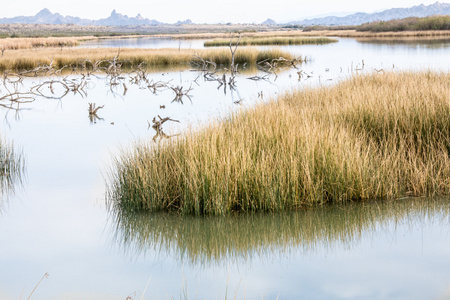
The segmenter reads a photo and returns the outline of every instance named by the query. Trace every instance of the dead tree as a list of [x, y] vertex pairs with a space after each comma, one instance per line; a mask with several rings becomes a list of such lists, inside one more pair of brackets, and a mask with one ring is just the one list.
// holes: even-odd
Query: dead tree
[[241, 35], [239, 35], [238, 39], [235, 45], [234, 49], [233, 51], [232, 45], [233, 39], [230, 40], [229, 49], [230, 47], [231, 55], [231, 63], [230, 68], [231, 76], [233, 76], [234, 77], [237, 72], [237, 66], [235, 66], [235, 54], [239, 45], [241, 39]]

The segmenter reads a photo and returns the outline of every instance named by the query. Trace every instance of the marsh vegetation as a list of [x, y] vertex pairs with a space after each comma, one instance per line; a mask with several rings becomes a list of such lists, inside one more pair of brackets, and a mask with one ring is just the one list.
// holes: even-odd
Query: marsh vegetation
[[[75, 60], [83, 63], [57, 70], [55, 57], [67, 50], [37, 48], [21, 52], [25, 55], [47, 51], [40, 64], [27, 70], [6, 70], [0, 82], [3, 137], [13, 137], [27, 157], [26, 191], [10, 197], [1, 217], [0, 237], [5, 244], [1, 251], [1, 266], [9, 272], [0, 274], [2, 298], [18, 299], [21, 291], [26, 295], [47, 270], [52, 274], [51, 280], [37, 288], [35, 295], [47, 299], [74, 298], [123, 299], [146, 286], [148, 278], [152, 276], [145, 298], [165, 299], [171, 296], [182, 299], [188, 289], [193, 298], [204, 299], [224, 298], [226, 288], [252, 299], [275, 299], [298, 299], [299, 289], [306, 298], [342, 298], [340, 291], [354, 291], [355, 298], [390, 298], [384, 295], [400, 295], [404, 298], [438, 298], [438, 293], [446, 288], [446, 282], [426, 273], [448, 279], [448, 199], [409, 198], [398, 200], [401, 195], [421, 195], [420, 189], [412, 190], [411, 178], [416, 178], [415, 187], [427, 181], [437, 185], [434, 195], [445, 194], [446, 159], [433, 160], [445, 135], [446, 109], [441, 96], [448, 93], [448, 75], [427, 71], [390, 74], [399, 70], [448, 70], [448, 42], [436, 43], [436, 47], [425, 47], [421, 44], [362, 44], [352, 39], [341, 39], [336, 44], [280, 47], [291, 53], [293, 60], [279, 58], [259, 61], [254, 68], [235, 62], [233, 69], [231, 49], [223, 48], [226, 59], [221, 67], [201, 54], [203, 50], [189, 50], [188, 62], [167, 67], [149, 67], [127, 63], [133, 49], [101, 49], [105, 55], [87, 57], [82, 54]], [[109, 197], [109, 206], [105, 206], [105, 176], [118, 174], [112, 158], [130, 174], [122, 187], [146, 200], [157, 192], [173, 197], [172, 206], [160, 208], [158, 213], [149, 213], [147, 207], [121, 205]], [[241, 199], [249, 207], [245, 212], [238, 203], [222, 216], [193, 216], [194, 212], [177, 210], [182, 200], [200, 201], [228, 192], [222, 199]], [[183, 48], [203, 48], [203, 41], [195, 43], [171, 40], [160, 43], [161, 48], [173, 47], [167, 54], [183, 53]], [[318, 197], [290, 203], [280, 201], [281, 212], [257, 213], [253, 211], [278, 209], [274, 200], [281, 199], [292, 192], [303, 197], [307, 192]], [[393, 201], [374, 201], [370, 197], [383, 188], [388, 196], [391, 188]], [[10, 105], [13, 97], [29, 97], [27, 104]], [[144, 39], [130, 39], [127, 46], [135, 48], [145, 43]], [[116, 185], [108, 180], [110, 197]], [[260, 203], [244, 201], [258, 195]], [[25, 257], [30, 258], [22, 268], [17, 268]], [[395, 195], [394, 186], [406, 187]], [[368, 196], [358, 201], [357, 194]], [[433, 194], [433, 187], [423, 194]]]
[[[55, 69], [65, 69], [70, 72], [93, 67], [96, 62], [110, 59], [117, 55], [118, 49], [109, 48], [105, 49], [97, 49], [66, 48], [62, 49], [50, 49], [28, 50], [5, 51], [3, 56], [0, 59], [0, 72], [31, 70], [43, 65], [47, 65], [51, 63]], [[178, 67], [189, 68], [191, 62], [195, 61], [194, 55], [208, 61], [214, 62], [218, 66], [229, 66], [231, 62], [230, 50], [226, 49], [210, 49], [206, 50], [200, 49], [120, 49], [120, 54], [121, 66], [124, 68], [133, 68], [143, 63], [147, 69], [160, 69], [172, 67]], [[259, 61], [278, 59], [281, 57], [291, 60], [296, 58], [291, 54], [279, 49], [260, 50], [251, 48], [239, 48], [235, 56], [235, 63], [241, 65], [255, 66]]]
[[182, 214], [228, 214], [232, 212], [275, 211], [298, 208], [315, 204], [347, 202], [381, 198], [390, 199], [411, 195], [447, 195], [450, 191], [450, 138], [450, 99], [449, 74], [425, 72], [383, 73], [354, 77], [333, 87], [309, 89], [288, 93], [273, 101], [261, 104], [213, 123], [204, 129], [188, 133], [161, 146], [142, 143], [117, 158], [111, 177], [108, 198], [111, 206], [130, 211], [175, 211]]
[[[324, 37], [266, 37], [268, 38], [262, 37], [259, 38], [255, 37], [244, 38], [239, 42], [243, 46], [266, 46], [273, 45], [271, 46], [290, 45], [300, 45], [315, 44], [315, 45], [331, 43], [338, 42], [338, 40], [330, 38]], [[203, 46], [207, 47], [226, 46], [230, 45], [230, 40], [224, 39], [217, 39], [205, 42]], [[231, 41], [231, 45], [236, 45], [236, 41]]]

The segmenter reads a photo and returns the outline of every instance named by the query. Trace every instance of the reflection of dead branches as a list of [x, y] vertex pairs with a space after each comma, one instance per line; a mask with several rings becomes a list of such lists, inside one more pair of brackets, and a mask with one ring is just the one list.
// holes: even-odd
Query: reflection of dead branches
[[161, 141], [163, 138], [168, 139], [179, 135], [181, 134], [169, 135], [165, 134], [162, 130], [156, 131], [156, 133], [153, 137], [152, 140], [156, 143], [159, 137], [159, 141]]
[[[31, 94], [49, 99], [61, 99], [69, 93], [70, 89], [63, 81], [58, 81], [53, 80], [49, 81], [46, 81], [37, 85], [33, 86], [30, 90]], [[50, 94], [49, 94], [43, 89], [47, 88], [50, 92]], [[58, 91], [59, 94], [56, 94], [55, 90], [59, 90]]]
[[[52, 57], [48, 64], [41, 64], [31, 70], [27, 70], [15, 72], [8, 70], [3, 73], [3, 82], [2, 91], [0, 94], [0, 106], [5, 108], [18, 110], [21, 103], [27, 103], [32, 102], [38, 97], [42, 97], [48, 99], [61, 99], [70, 93], [79, 94], [83, 97], [87, 97], [87, 92], [92, 84], [91, 76], [99, 78], [100, 73], [106, 75], [111, 91], [115, 93], [118, 88], [122, 89], [121, 94], [125, 96], [129, 88], [128, 84], [134, 85], [138, 85], [140, 89], [148, 89], [155, 94], [160, 90], [172, 88], [176, 95], [174, 101], [182, 102], [184, 95], [190, 99], [189, 92], [193, 89], [184, 90], [183, 87], [170, 87], [168, 82], [150, 80], [145, 69], [145, 63], [141, 63], [128, 73], [128, 78], [122, 69], [123, 64], [132, 65], [130, 61], [121, 61], [119, 58], [121, 53], [120, 48], [116, 55], [111, 59], [104, 59], [93, 62], [87, 58], [76, 65], [71, 66], [73, 72], [79, 72], [80, 76], [61, 77], [61, 72], [66, 66], [59, 69], [55, 68], [55, 64]], [[34, 77], [51, 77], [57, 76], [51, 79], [44, 79], [40, 82], [31, 86], [24, 91], [21, 91], [25, 78]], [[95, 119], [95, 114], [92, 109], [89, 115]]]
[[153, 125], [151, 125], [148, 121], [148, 130], [151, 126], [154, 130], [158, 131], [162, 130], [162, 126], [165, 122], [169, 121], [178, 122], [179, 124], [179, 120], [175, 120], [170, 118], [171, 117], [162, 118], [158, 115], [159, 120], [157, 120], [155, 116], [152, 120]]
[[169, 138], [175, 136], [176, 136], [179, 134], [175, 135], [169, 136], [164, 133], [162, 127], [163, 124], [168, 121], [176, 122], [180, 123], [178, 122], [180, 121], [172, 119], [169, 117], [161, 118], [158, 114], [159, 121], [155, 116], [152, 121], [153, 124], [150, 124], [150, 122], [148, 122], [148, 130], [151, 126], [156, 132], [156, 133], [154, 137], [153, 136], [153, 140], [155, 143], [158, 137], [160, 138], [160, 140], [163, 138]]
[[100, 109], [104, 107], [104, 105], [96, 107], [96, 104], [94, 103], [89, 103], [89, 107], [88, 109], [90, 122], [92, 123], [96, 123], [97, 120], [103, 120], [102, 118], [98, 117], [97, 113], [99, 109]]
[[297, 72], [298, 77], [298, 81], [302, 81], [301, 80], [305, 75], [307, 79], [308, 79], [313, 76], [308, 74], [303, 70], [301, 70]]
[[[283, 57], [279, 57], [278, 59], [271, 59], [273, 60], [266, 59], [261, 61], [257, 63], [257, 68], [262, 71], [271, 74], [275, 75], [275, 81], [278, 77], [277, 72], [280, 70], [284, 68], [296, 68], [297, 70], [297, 64], [302, 62], [303, 60], [297, 58], [290, 60]], [[258, 76], [257, 76], [252, 80], [263, 80], [261, 79], [267, 80], [266, 78], [262, 77], [258, 78]]]
[[183, 87], [178, 86], [176, 87], [170, 87], [175, 93], [176, 95], [172, 102], [177, 101], [175, 102], [179, 102], [183, 104], [182, 98], [185, 96], [190, 100], [192, 101], [190, 96], [189, 93], [192, 89], [192, 86], [188, 87], [190, 88], [186, 90], [183, 90]]
[[252, 80], [257, 81], [262, 80], [269, 81], [270, 79], [269, 80], [269, 75], [267, 74], [263, 76], [255, 76], [257, 75], [250, 77], [246, 78]]
[[170, 81], [169, 82], [157, 81], [155, 82], [152, 80], [146, 82], [147, 84], [147, 88], [154, 94], [156, 94], [158, 90], [167, 89]]
[[[34, 96], [29, 93], [23, 93], [16, 91], [12, 91], [7, 94], [0, 97], [0, 106], [9, 109], [18, 110], [20, 109], [19, 105], [25, 103], [29, 103], [34, 101]], [[1, 101], [8, 101], [10, 105], [1, 103]], [[16, 107], [12, 106], [15, 105]]]

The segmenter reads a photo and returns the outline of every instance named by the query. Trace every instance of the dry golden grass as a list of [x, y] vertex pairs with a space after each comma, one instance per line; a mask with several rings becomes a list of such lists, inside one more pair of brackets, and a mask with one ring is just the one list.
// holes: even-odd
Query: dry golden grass
[[123, 209], [156, 211], [163, 210], [175, 210], [185, 214], [226, 214], [232, 211], [276, 211], [329, 202], [340, 202], [380, 198], [394, 198], [409, 195], [449, 195], [450, 189], [450, 73], [409, 72], [359, 76], [334, 86], [292, 92], [272, 101], [238, 113], [198, 131], [187, 133], [177, 140], [172, 140], [160, 147], [149, 144], [136, 145], [131, 152], [125, 153], [117, 159], [109, 196], [111, 204]]
[[10, 50], [27, 49], [47, 47], [68, 47], [80, 45], [79, 44], [81, 40], [97, 39], [93, 37], [63, 37], [59, 38], [55, 37], [48, 37], [46, 38], [8, 38], [0, 39], [0, 50]]
[[[62, 48], [42, 48], [38, 49], [6, 51], [0, 58], [0, 71], [13, 70], [30, 70], [35, 68], [41, 64], [49, 64], [53, 58], [53, 66], [59, 69], [65, 66], [72, 68], [80, 66], [87, 59], [93, 62], [107, 59], [111, 59], [118, 54], [118, 49], [110, 48]], [[119, 58], [123, 63], [124, 67], [136, 66], [143, 62], [150, 68], [160, 68], [180, 66], [189, 66], [189, 63], [193, 60], [194, 54], [200, 56], [204, 59], [228, 66], [231, 60], [231, 55], [229, 49], [212, 49], [204, 50], [182, 49], [132, 49], [126, 48], [120, 50]], [[281, 56], [287, 59], [293, 59], [292, 55], [286, 52], [276, 49], [262, 51], [257, 49], [247, 48], [239, 48], [236, 53], [235, 62], [241, 64], [246, 62], [250, 65], [254, 64], [258, 61], [268, 58], [273, 59]]]
[[[338, 42], [338, 40], [326, 37], [264, 37], [260, 38], [256, 37], [246, 37], [239, 40], [239, 45], [242, 46], [273, 45], [277, 46], [284, 45], [294, 45], [317, 44], [324, 44]], [[226, 46], [230, 46], [230, 39], [215, 39], [211, 41], [206, 41], [204, 44], [205, 47]], [[232, 39], [231, 42], [232, 45], [236, 45], [239, 39]]]

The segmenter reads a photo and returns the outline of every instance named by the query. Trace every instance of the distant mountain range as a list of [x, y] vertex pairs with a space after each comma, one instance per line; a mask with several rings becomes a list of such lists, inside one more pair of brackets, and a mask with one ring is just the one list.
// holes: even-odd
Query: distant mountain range
[[[381, 12], [369, 14], [365, 13], [357, 13], [342, 17], [332, 16], [319, 18], [307, 19], [286, 23], [289, 25], [358, 25], [369, 22], [376, 21], [385, 21], [415, 16], [422, 17], [439, 14], [442, 15], [450, 15], [450, 3], [443, 3], [437, 2], [427, 6], [422, 4], [408, 8], [393, 8]], [[85, 25], [108, 26], [131, 26], [148, 25], [153, 26], [165, 24], [153, 19], [144, 18], [139, 14], [135, 17], [131, 17], [118, 13], [114, 9], [111, 13], [109, 17], [103, 19], [95, 20], [83, 19], [78, 17], [68, 16], [64, 16], [58, 13], [53, 13], [45, 7], [34, 16], [21, 16], [10, 18], [0, 18], [0, 24], [10, 23], [41, 24], [66, 24]], [[269, 26], [276, 26], [277, 24], [273, 19], [268, 19], [261, 24]], [[183, 21], [179, 21], [174, 25], [192, 24], [191, 20], [188, 19]]]
[[[135, 17], [130, 17], [116, 12], [116, 10], [113, 10], [108, 18], [96, 20], [82, 19], [78, 17], [64, 16], [58, 13], [51, 13], [49, 9], [44, 8], [34, 16], [21, 16], [10, 18], [0, 18], [0, 24], [10, 23], [43, 24], [69, 24], [84, 25], [107, 26], [143, 25], [159, 25], [164, 23], [152, 19], [144, 18], [139, 14]], [[182, 24], [191, 20], [187, 20], [182, 22], [180, 20], [178, 24]]]
[[360, 24], [376, 21], [386, 21], [394, 19], [400, 19], [410, 17], [424, 17], [432, 15], [450, 15], [450, 3], [444, 3], [436, 2], [436, 3], [426, 6], [422, 4], [408, 8], [394, 8], [371, 14], [363, 13], [357, 13], [342, 17], [333, 16], [296, 21], [288, 23], [290, 25], [304, 25], [308, 26], [313, 25], [362, 25]]

